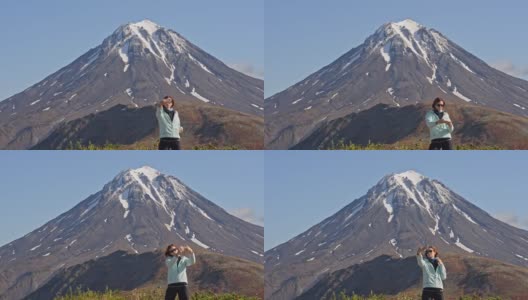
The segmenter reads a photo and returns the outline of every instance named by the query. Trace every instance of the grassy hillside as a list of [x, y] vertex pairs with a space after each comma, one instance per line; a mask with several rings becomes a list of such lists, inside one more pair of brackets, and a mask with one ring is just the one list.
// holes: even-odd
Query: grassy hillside
[[[392, 107], [385, 105], [377, 105], [367, 110], [352, 114], [333, 120], [324, 122], [311, 133], [291, 149], [328, 149], [332, 148], [354, 150], [414, 150], [427, 149], [429, 145], [429, 130], [424, 121], [424, 117], [431, 108], [423, 104], [400, 107]], [[463, 150], [528, 149], [528, 118], [504, 113], [476, 106], [455, 104], [451, 104], [448, 110], [454, 125], [453, 142], [457, 149]]]
[[[131, 108], [122, 105], [118, 105], [107, 110], [59, 125], [51, 134], [32, 148], [39, 150], [60, 150], [64, 149], [79, 150], [153, 150], [158, 149], [159, 135], [158, 126], [155, 115], [155, 106], [150, 106], [139, 108]], [[177, 107], [181, 119], [183, 130], [181, 142], [182, 149], [193, 149], [197, 150], [206, 149], [263, 149], [263, 141], [264, 119], [257, 116], [249, 115], [215, 106], [182, 103]]]
[[[27, 299], [47, 299], [60, 296], [58, 299], [162, 299], [167, 285], [167, 270], [165, 264], [165, 259], [161, 252], [155, 252], [139, 254], [130, 254], [123, 251], [117, 251], [110, 255], [83, 263], [57, 272], [49, 281], [27, 296]], [[195, 264], [187, 270], [190, 292], [201, 297], [195, 299], [260, 299], [264, 297], [264, 286], [263, 282], [264, 268], [262, 264], [220, 254], [198, 249], [197, 254], [199, 258]], [[209, 293], [216, 295], [224, 295], [220, 298], [213, 297]], [[122, 274], [128, 274], [125, 278]]]

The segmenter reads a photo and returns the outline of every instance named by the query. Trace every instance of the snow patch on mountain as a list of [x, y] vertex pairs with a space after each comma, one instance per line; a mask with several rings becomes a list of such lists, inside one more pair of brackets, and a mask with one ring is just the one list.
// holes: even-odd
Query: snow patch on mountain
[[469, 221], [474, 224], [478, 225], [469, 215], [460, 209], [454, 204], [452, 204], [453, 208], [461, 215], [463, 216]]
[[207, 249], [210, 248], [210, 247], [196, 238], [194, 232], [191, 238], [191, 242], [192, 241], [196, 244], [203, 248]]
[[197, 98], [207, 103], [211, 101], [210, 100], [204, 97], [197, 92], [193, 86], [193, 88], [191, 92], [192, 95]]
[[460, 242], [460, 238], [457, 238], [457, 242], [456, 240], [455, 245], [466, 251], [470, 253], [472, 253], [475, 251], [466, 246], [462, 243]]

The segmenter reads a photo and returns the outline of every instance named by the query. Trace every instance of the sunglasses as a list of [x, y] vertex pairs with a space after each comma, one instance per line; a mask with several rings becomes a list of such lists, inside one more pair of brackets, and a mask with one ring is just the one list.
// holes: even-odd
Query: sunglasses
[[171, 253], [177, 251], [177, 249], [171, 249], [170, 251]]
[[436, 104], [436, 107], [443, 107], [446, 105], [442, 104]]
[[432, 250], [426, 250], [425, 253], [431, 253], [434, 251]]

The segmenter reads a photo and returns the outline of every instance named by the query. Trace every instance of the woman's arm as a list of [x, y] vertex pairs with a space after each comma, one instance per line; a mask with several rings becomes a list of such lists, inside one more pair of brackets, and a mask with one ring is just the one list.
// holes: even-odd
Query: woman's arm
[[157, 106], [156, 107], [156, 118], [159, 119], [161, 118], [162, 114], [162, 106], [161, 104]]
[[436, 120], [437, 118], [434, 114], [428, 113], [427, 113], [425, 119], [427, 127], [430, 129], [438, 124], [437, 123], [438, 120]]
[[441, 259], [438, 259], [439, 264], [438, 268], [437, 268], [442, 280], [446, 280], [447, 276], [447, 274], [445, 266]]
[[165, 262], [166, 262], [167, 267], [171, 268], [176, 262], [178, 260], [173, 258], [175, 257], [170, 257], [168, 258], [167, 258]]
[[175, 124], [177, 124], [178, 128], [177, 127], [178, 133], [182, 133], [183, 131], [183, 127], [181, 125], [181, 120], [180, 120], [178, 111], [175, 110], [174, 112], [175, 112], [173, 120], [174, 125]]
[[188, 258], [186, 265], [186, 266], [190, 266], [196, 263], [196, 259], [194, 251], [193, 253], [191, 253], [190, 257], [186, 257]]
[[422, 247], [419, 247], [421, 248], [418, 248], [416, 255], [418, 265], [421, 267], [423, 267], [423, 258], [422, 254], [424, 249], [426, 248]]
[[451, 134], [454, 130], [454, 126], [450, 118], [448, 113], [446, 112], [445, 114], [447, 115], [447, 119], [449, 122], [447, 123], [449, 127], [450, 131]]
[[187, 252], [191, 253], [190, 254], [190, 256], [186, 256], [187, 258], [186, 262], [186, 266], [190, 266], [194, 264], [195, 264], [196, 260], [195, 254], [191, 248], [187, 246]]

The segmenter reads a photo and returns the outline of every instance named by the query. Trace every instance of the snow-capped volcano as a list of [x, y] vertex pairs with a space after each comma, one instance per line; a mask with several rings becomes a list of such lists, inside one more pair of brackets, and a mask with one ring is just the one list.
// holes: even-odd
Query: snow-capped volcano
[[425, 102], [430, 104], [434, 98], [441, 97], [450, 102], [481, 106], [526, 117], [528, 116], [528, 81], [513, 77], [493, 68], [452, 41], [436, 30], [424, 26], [412, 20], [384, 24], [360, 45], [346, 53], [335, 61], [287, 89], [268, 98], [265, 102], [265, 112], [268, 123], [266, 141], [269, 148], [290, 148], [324, 121], [329, 121], [356, 112], [365, 110], [381, 103], [399, 107]]
[[276, 293], [276, 298], [295, 284], [298, 294], [315, 282], [320, 275], [371, 260], [381, 255], [389, 255], [395, 257], [406, 257], [414, 255], [419, 245], [437, 245], [441, 253], [455, 253], [482, 256], [521, 266], [528, 267], [528, 232], [511, 226], [493, 218], [487, 213], [451, 190], [439, 181], [426, 177], [414, 171], [406, 171], [385, 176], [363, 196], [353, 201], [341, 210], [288, 241], [265, 252], [266, 283], [270, 290], [269, 295]]
[[263, 81], [240, 73], [198, 47], [173, 30], [165, 28], [149, 20], [121, 25], [98, 46], [88, 51], [70, 64], [20, 93], [0, 103], [0, 148], [28, 148], [44, 138], [54, 128], [61, 123], [77, 119], [84, 116], [106, 110], [121, 103], [131, 107], [140, 107], [152, 105], [167, 95], [173, 95], [178, 102], [203, 103], [224, 107], [236, 111], [259, 116], [263, 115]]
[[[135, 253], [151, 252], [157, 249], [161, 249], [172, 243], [189, 245], [196, 248], [242, 258], [259, 263], [263, 258], [263, 228], [249, 223], [231, 215], [187, 186], [175, 177], [162, 174], [149, 166], [123, 171], [101, 189], [74, 207], [35, 230], [5, 246], [0, 247], [0, 291], [20, 295], [32, 290], [45, 282], [54, 271], [107, 255], [119, 250]], [[22, 288], [24, 293], [16, 292]]]

